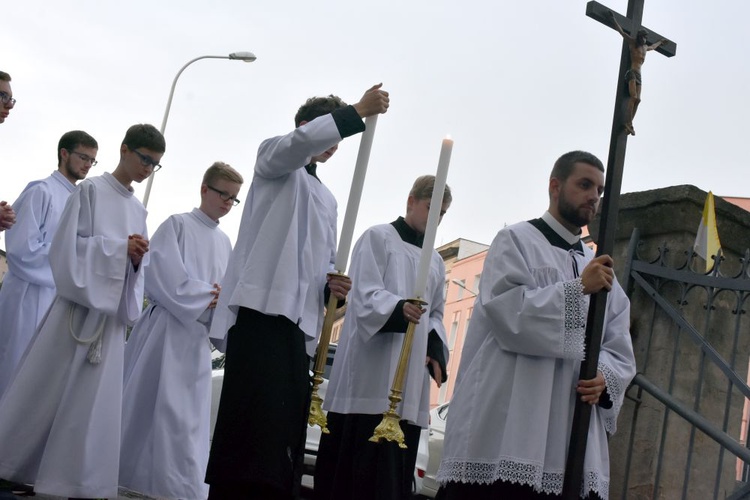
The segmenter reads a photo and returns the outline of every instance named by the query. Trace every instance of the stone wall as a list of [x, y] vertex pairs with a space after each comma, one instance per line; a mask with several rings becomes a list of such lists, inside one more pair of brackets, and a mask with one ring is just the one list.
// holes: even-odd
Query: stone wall
[[[610, 498], [681, 498], [684, 487], [688, 498], [713, 498], [715, 487], [721, 499], [735, 490], [736, 458], [726, 451], [720, 459], [720, 446], [698, 430], [695, 434], [692, 456], [687, 453], [692, 427], [672, 412], [667, 415], [663, 405], [644, 392], [633, 432], [635, 403], [627, 401], [618, 420], [618, 432], [611, 441], [612, 480]], [[631, 295], [631, 329], [638, 371], [689, 408], [693, 408], [719, 428], [725, 425], [729, 434], [739, 439], [744, 399], [735, 388], [728, 399], [728, 379], [721, 371], [705, 359], [699, 348], [637, 285]], [[630, 238], [635, 227], [640, 231], [641, 246], [639, 250], [641, 260], [652, 261], [658, 257], [660, 246], [669, 248], [666, 258], [668, 268], [680, 268], [686, 265], [687, 252], [693, 245], [707, 193], [693, 186], [677, 186], [655, 190], [625, 194], [621, 197], [614, 254], [617, 274], [621, 282]], [[746, 381], [750, 350], [750, 323], [747, 314], [737, 316], [737, 296], [728, 292], [718, 293], [713, 303], [714, 308], [707, 314], [707, 291], [702, 286], [688, 289], [673, 283], [658, 290], [708, 341], [722, 358], [735, 365], [736, 372]], [[717, 225], [725, 257], [720, 268], [724, 276], [736, 275], [740, 269], [740, 259], [750, 245], [750, 213], [716, 197]], [[627, 490], [623, 491], [631, 437], [633, 446]], [[703, 261], [697, 258], [691, 267], [699, 273], [704, 271]], [[662, 467], [657, 469], [660, 446], [663, 441]], [[595, 223], [589, 227], [596, 239], [599, 225]], [[631, 388], [630, 394], [634, 396], [638, 393]]]

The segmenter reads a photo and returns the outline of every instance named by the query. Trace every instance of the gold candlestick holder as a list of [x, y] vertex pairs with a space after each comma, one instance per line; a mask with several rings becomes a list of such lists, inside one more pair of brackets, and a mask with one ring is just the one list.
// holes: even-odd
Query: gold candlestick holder
[[[374, 442], [380, 442], [384, 440], [398, 443], [399, 447], [404, 449], [408, 447], [404, 442], [404, 435], [400, 425], [401, 418], [396, 409], [402, 400], [402, 394], [412, 347], [414, 332], [416, 324], [409, 321], [402, 346], [398, 363], [392, 384], [390, 396], [388, 398], [390, 402], [389, 409], [384, 413], [381, 421], [375, 429], [373, 434], [369, 441]], [[421, 307], [427, 305], [427, 302], [420, 298], [413, 298], [406, 301]]]
[[[310, 407], [308, 421], [308, 425], [312, 427], [318, 425], [321, 429], [322, 433], [329, 434], [329, 430], [327, 427], [327, 417], [322, 408], [323, 401], [318, 392], [319, 387], [323, 381], [323, 375], [325, 368], [333, 325], [335, 318], [335, 314], [339, 300], [331, 292], [327, 305], [322, 330], [317, 349], [315, 362], [313, 372], [313, 382]], [[343, 273], [335, 272], [327, 274], [330, 276], [347, 277]]]

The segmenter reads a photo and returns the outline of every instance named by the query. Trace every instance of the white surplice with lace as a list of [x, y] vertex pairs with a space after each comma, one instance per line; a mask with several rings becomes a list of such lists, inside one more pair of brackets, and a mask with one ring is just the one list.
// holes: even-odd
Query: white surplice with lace
[[[528, 485], [540, 492], [561, 494], [581, 360], [584, 356], [584, 338], [589, 296], [584, 294], [579, 275], [594, 255], [586, 246], [581, 252], [553, 246], [539, 229], [526, 221], [505, 228], [498, 233], [487, 255], [478, 296], [463, 350], [456, 388], [449, 412], [443, 457], [438, 476], [438, 481], [488, 484], [498, 481]], [[609, 464], [607, 434], [615, 433], [617, 416], [622, 404], [625, 391], [636, 370], [629, 330], [629, 300], [616, 282], [608, 297], [599, 368], [606, 380], [607, 391], [613, 404], [609, 410], [596, 405], [592, 412], [584, 468], [583, 494], [592, 491], [607, 500], [609, 487]], [[571, 244], [575, 238], [547, 213], [543, 218], [556, 233]]]

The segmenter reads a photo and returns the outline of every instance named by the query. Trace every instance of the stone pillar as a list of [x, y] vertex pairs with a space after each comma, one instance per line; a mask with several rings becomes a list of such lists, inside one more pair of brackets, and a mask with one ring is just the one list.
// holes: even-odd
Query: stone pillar
[[[639, 411], [634, 413], [635, 403], [627, 400], [620, 414], [617, 433], [610, 442], [611, 474], [610, 499], [680, 498], [687, 483], [688, 498], [713, 498], [715, 484], [719, 475], [718, 498], [728, 496], [735, 488], [736, 458], [726, 451], [720, 466], [720, 446], [697, 430], [688, 468], [688, 448], [691, 426], [671, 411], [665, 420], [665, 407], [644, 391]], [[703, 357], [699, 348], [638, 286], [631, 287], [631, 329], [638, 371], [689, 408], [694, 409], [720, 429], [726, 424], [728, 433], [739, 440], [744, 398], [735, 388], [731, 390], [731, 397], [727, 403], [728, 379], [716, 366]], [[659, 248], [667, 246], [666, 268], [685, 268], [687, 252], [693, 245], [707, 193], [693, 186], [676, 186], [662, 189], [625, 194], [621, 197], [614, 254], [618, 279], [622, 282], [630, 238], [635, 227], [640, 231], [640, 260], [653, 261], [659, 256]], [[658, 290], [671, 306], [681, 311], [683, 315], [727, 362], [734, 363], [736, 372], [745, 381], [750, 353], [750, 321], [747, 314], [739, 316], [732, 312], [737, 306], [736, 296], [728, 291], [718, 294], [709, 313], [706, 309], [707, 293], [704, 287], [685, 288], [674, 282]], [[716, 196], [717, 225], [725, 259], [720, 268], [722, 276], [735, 276], [741, 268], [740, 260], [750, 245], [750, 213]], [[627, 489], [623, 495], [628, 452], [632, 453]], [[704, 271], [703, 260], [697, 258], [691, 267], [699, 273]], [[596, 242], [598, 220], [588, 227]], [[664, 443], [660, 472], [657, 467], [662, 439]], [[735, 331], [739, 331], [739, 343], [735, 343]], [[637, 392], [633, 387], [628, 394], [635, 396]], [[699, 381], [701, 364], [705, 370]], [[634, 414], [638, 418], [633, 432]], [[634, 449], [629, 449], [632, 436]]]

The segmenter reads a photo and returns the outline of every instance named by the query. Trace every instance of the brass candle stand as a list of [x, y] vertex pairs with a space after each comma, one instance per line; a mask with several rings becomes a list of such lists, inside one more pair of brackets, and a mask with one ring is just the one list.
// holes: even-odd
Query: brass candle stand
[[[402, 400], [402, 394], [412, 347], [414, 332], [416, 324], [409, 321], [402, 346], [398, 363], [391, 388], [391, 393], [389, 397], [390, 402], [389, 409], [384, 413], [381, 421], [375, 429], [373, 434], [369, 441], [378, 443], [383, 440], [397, 442], [400, 448], [408, 448], [404, 441], [404, 435], [400, 425], [401, 418], [396, 409], [398, 405]], [[420, 298], [413, 298], [406, 301], [421, 307], [427, 305], [427, 302]]]
[[[335, 314], [339, 299], [331, 292], [327, 305], [321, 334], [318, 345], [313, 373], [313, 382], [308, 422], [311, 427], [317, 425], [321, 428], [322, 433], [329, 434], [329, 430], [327, 427], [327, 418], [322, 408], [323, 399], [318, 395], [318, 389], [323, 380], [323, 375], [325, 368], [333, 325], [335, 318]], [[343, 273], [335, 272], [327, 274], [330, 276], [347, 277]]]

